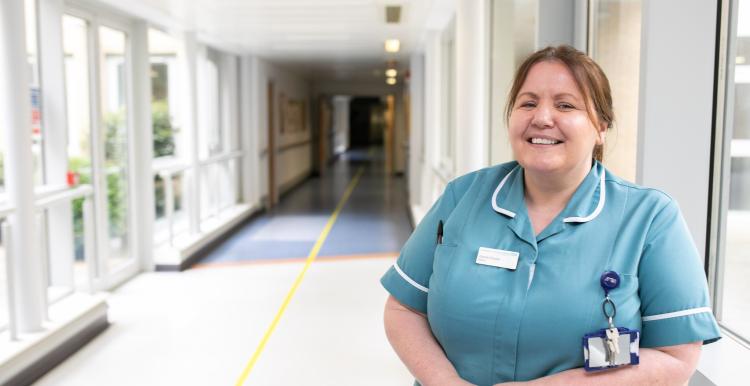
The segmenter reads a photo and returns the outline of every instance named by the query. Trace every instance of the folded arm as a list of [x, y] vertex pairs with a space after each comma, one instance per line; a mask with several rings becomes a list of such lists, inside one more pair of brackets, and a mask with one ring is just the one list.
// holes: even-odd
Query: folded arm
[[649, 349], [645, 348], [640, 350], [640, 364], [606, 371], [589, 373], [580, 368], [569, 370], [527, 382], [520, 382], [504, 383], [500, 385], [556, 386], [570, 385], [587, 386], [601, 385], [618, 386], [642, 385], [647, 386], [679, 386], [686, 385], [694, 372], [700, 356], [702, 342], [693, 342], [693, 343]]

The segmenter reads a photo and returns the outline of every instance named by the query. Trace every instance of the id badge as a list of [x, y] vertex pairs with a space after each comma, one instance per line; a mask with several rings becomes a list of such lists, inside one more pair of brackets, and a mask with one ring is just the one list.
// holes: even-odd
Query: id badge
[[639, 330], [632, 330], [622, 327], [617, 327], [617, 331], [620, 335], [616, 337], [617, 350], [609, 350], [608, 343], [607, 329], [603, 329], [583, 336], [584, 368], [587, 371], [597, 371], [615, 368], [627, 365], [635, 365], [639, 364], [639, 342], [640, 334]]

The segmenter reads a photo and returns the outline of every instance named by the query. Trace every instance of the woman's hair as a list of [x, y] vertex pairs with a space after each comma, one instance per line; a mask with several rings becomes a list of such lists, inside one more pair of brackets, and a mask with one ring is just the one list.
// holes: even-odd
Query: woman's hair
[[[549, 46], [530, 55], [518, 68], [509, 94], [505, 111], [506, 124], [508, 122], [520, 90], [531, 68], [537, 63], [547, 61], [558, 61], [565, 65], [571, 72], [577, 85], [584, 96], [585, 106], [590, 119], [594, 123], [606, 123], [606, 128], [610, 130], [614, 121], [614, 114], [610, 87], [607, 77], [601, 69], [592, 59], [582, 52], [568, 45], [561, 45], [556, 47]], [[603, 149], [602, 145], [596, 145], [593, 151], [593, 157], [599, 161], [603, 160]]]

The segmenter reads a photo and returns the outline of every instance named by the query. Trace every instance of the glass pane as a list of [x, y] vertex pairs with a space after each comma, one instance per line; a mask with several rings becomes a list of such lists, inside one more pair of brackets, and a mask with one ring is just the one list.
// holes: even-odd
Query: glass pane
[[199, 111], [200, 117], [200, 141], [203, 145], [199, 148], [201, 158], [206, 158], [222, 153], [222, 138], [220, 116], [220, 93], [219, 72], [217, 64], [212, 60], [205, 60], [202, 73], [202, 89], [201, 93], [202, 97], [201, 109]]
[[[69, 173], [73, 184], [92, 184], [91, 147], [91, 118], [89, 89], [88, 40], [89, 27], [87, 21], [66, 14], [63, 18], [63, 41], [66, 93], [68, 140], [67, 148]], [[88, 269], [84, 261], [84, 229], [83, 200], [75, 200], [73, 204], [74, 254], [75, 258], [75, 280], [81, 283], [80, 288], [84, 288], [87, 278]]]
[[[736, 38], [736, 58], [729, 58], [735, 62], [734, 92], [735, 96], [732, 116], [733, 124], [731, 144], [731, 153], [729, 205], [726, 221], [726, 243], [724, 255], [725, 263], [723, 293], [722, 322], [729, 327], [746, 338], [750, 340], [750, 281], [746, 280], [750, 272], [750, 201], [750, 16], [750, 0], [740, 0], [737, 15], [738, 19], [738, 34]], [[732, 87], [731, 83], [727, 86]]]
[[200, 216], [201, 222], [207, 219], [214, 213], [213, 208], [213, 198], [214, 188], [213, 182], [215, 173], [212, 173], [213, 165], [209, 165], [200, 168]]
[[173, 204], [171, 222], [168, 216], [168, 210], [167, 187], [164, 180], [160, 176], [156, 176], [154, 181], [155, 187], [155, 207], [156, 219], [154, 229], [154, 244], [158, 245], [169, 242], [170, 232], [170, 225], [172, 237], [176, 236], [188, 229], [187, 216], [184, 210], [183, 203], [183, 173], [179, 173], [171, 176], [172, 186]]
[[7, 328], [9, 317], [7, 285], [6, 257], [5, 236], [0, 227], [0, 331], [1, 331]]
[[127, 104], [126, 61], [126, 33], [107, 27], [99, 27], [100, 92], [102, 115], [102, 131], [104, 135], [104, 166], [107, 194], [109, 253], [107, 265], [110, 271], [130, 258], [129, 247], [129, 177]]
[[29, 82], [31, 98], [31, 131], [33, 163], [33, 179], [35, 185], [43, 185], [43, 135], [41, 117], [40, 83], [39, 78], [39, 61], [37, 37], [36, 0], [25, 0], [25, 17], [27, 58], [29, 74]]
[[641, 12], [641, 0], [597, 0], [591, 2], [590, 54], [607, 74], [611, 87], [616, 121], [613, 129], [608, 132], [605, 147], [604, 162], [615, 174], [629, 181], [635, 181], [636, 167], [638, 112]]
[[176, 134], [179, 130], [176, 118], [179, 104], [178, 99], [180, 95], [179, 84], [177, 77], [177, 59], [179, 44], [177, 40], [162, 32], [154, 29], [149, 29], [149, 53], [151, 69], [153, 138], [154, 142], [154, 158], [176, 155], [176, 145], [177, 141]]

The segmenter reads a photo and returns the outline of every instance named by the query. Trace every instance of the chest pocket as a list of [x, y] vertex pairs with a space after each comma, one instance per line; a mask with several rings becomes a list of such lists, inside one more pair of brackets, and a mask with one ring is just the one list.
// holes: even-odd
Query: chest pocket
[[450, 276], [451, 269], [455, 259], [455, 254], [458, 246], [454, 243], [443, 243], [437, 245], [434, 254], [432, 277], [430, 279], [430, 288], [439, 291], [444, 285]]

